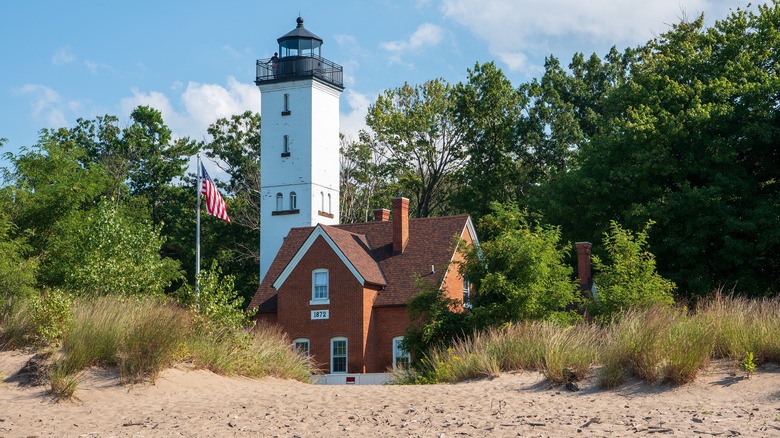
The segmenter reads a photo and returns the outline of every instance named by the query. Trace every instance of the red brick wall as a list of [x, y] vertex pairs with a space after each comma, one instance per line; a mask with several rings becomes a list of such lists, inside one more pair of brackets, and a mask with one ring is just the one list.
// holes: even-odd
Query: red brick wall
[[[464, 261], [462, 255], [458, 252], [453, 255], [453, 260], [446, 272], [442, 284], [442, 289], [447, 297], [462, 300], [463, 296], [463, 278], [459, 273], [459, 263]], [[469, 245], [474, 244], [466, 228], [464, 229], [460, 237], [460, 238]]]
[[373, 359], [371, 366], [367, 368], [367, 372], [385, 372], [389, 369], [392, 369], [393, 351], [392, 346], [392, 338], [404, 335], [404, 331], [409, 322], [408, 312], [406, 306], [400, 306], [398, 307], [380, 307], [374, 308], [374, 317], [375, 323], [378, 329], [374, 331], [373, 335], [370, 340], [374, 350]]
[[[366, 340], [370, 318], [370, 309], [376, 294], [371, 290], [365, 291], [353, 274], [324, 240], [321, 236], [315, 242], [278, 291], [278, 323], [292, 340], [299, 338], [306, 338], [310, 340], [310, 353], [323, 372], [330, 372], [330, 340], [335, 337], [346, 337], [348, 341], [348, 372], [354, 373], [365, 372], [365, 362]], [[312, 272], [316, 269], [329, 269], [329, 305], [311, 305], [312, 293]], [[311, 310], [329, 309], [329, 320], [311, 320]]]

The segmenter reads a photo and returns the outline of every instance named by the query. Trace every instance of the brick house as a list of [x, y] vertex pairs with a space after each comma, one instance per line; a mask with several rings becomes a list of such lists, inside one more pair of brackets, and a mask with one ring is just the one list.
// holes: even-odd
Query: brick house
[[398, 346], [409, 323], [406, 303], [418, 292], [414, 278], [419, 277], [441, 288], [451, 298], [464, 299], [469, 293], [469, 284], [460, 276], [456, 263], [462, 259], [456, 248], [457, 237], [468, 244], [479, 244], [469, 215], [415, 219], [408, 218], [408, 198], [393, 199], [392, 221], [388, 209], [376, 210], [374, 222], [293, 228], [289, 232], [250, 304], [250, 308], [258, 308], [256, 321], [279, 325], [289, 336], [295, 347], [308, 352], [324, 373], [381, 373], [408, 362], [409, 358]]

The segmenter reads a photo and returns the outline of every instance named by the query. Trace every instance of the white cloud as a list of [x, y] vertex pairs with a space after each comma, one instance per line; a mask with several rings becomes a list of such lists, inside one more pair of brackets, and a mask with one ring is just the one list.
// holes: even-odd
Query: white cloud
[[357, 141], [359, 131], [366, 129], [365, 119], [369, 105], [373, 102], [370, 96], [356, 92], [349, 89], [342, 95], [342, 99], [346, 99], [349, 109], [347, 113], [340, 113], [340, 132], [347, 137]]
[[703, 12], [720, 18], [726, 15], [728, 8], [747, 3], [747, 0], [728, 2], [717, 0], [592, 0], [586, 1], [554, 0], [442, 0], [441, 9], [446, 17], [466, 27], [479, 38], [487, 41], [490, 52], [513, 70], [531, 70], [526, 61], [529, 55], [544, 56], [564, 50], [585, 51], [616, 45], [620, 48], [638, 45], [667, 30], [670, 24], [678, 22], [684, 16], [692, 18]]
[[[142, 92], [136, 89], [132, 90], [132, 96], [122, 99], [120, 104], [123, 115], [128, 116], [133, 109], [140, 105], [148, 105], [161, 111], [163, 119], [177, 137], [188, 136], [198, 140], [205, 139], [208, 126], [220, 118], [242, 113], [247, 110], [260, 112], [260, 93], [254, 84], [247, 84], [237, 81], [234, 77], [229, 77], [226, 86], [218, 84], [203, 84], [195, 82], [189, 82], [186, 87], [176, 98], [181, 103], [175, 106], [165, 93], [158, 91]], [[171, 91], [177, 91], [181, 89], [181, 84], [173, 83]]]
[[38, 84], [26, 84], [15, 91], [21, 95], [32, 96], [31, 104], [33, 117], [37, 120], [44, 123], [51, 128], [63, 127], [67, 125], [67, 120], [65, 114], [65, 110], [70, 109], [76, 109], [80, 106], [74, 101], [69, 102], [65, 101], [60, 94], [50, 87]]
[[57, 49], [51, 58], [51, 63], [54, 65], [61, 65], [73, 63], [77, 60], [77, 57], [73, 54], [70, 46], [64, 46]]
[[415, 52], [428, 47], [434, 47], [440, 44], [444, 37], [445, 31], [439, 26], [429, 23], [422, 23], [406, 40], [401, 40], [385, 42], [380, 43], [380, 47], [390, 52], [390, 60], [393, 62], [401, 63], [404, 55], [409, 52]]
[[84, 60], [84, 64], [91, 73], [96, 73], [100, 70], [105, 70], [111, 72], [115, 71], [114, 70], [111, 66], [104, 64], [97, 63], [93, 61], [89, 60]]

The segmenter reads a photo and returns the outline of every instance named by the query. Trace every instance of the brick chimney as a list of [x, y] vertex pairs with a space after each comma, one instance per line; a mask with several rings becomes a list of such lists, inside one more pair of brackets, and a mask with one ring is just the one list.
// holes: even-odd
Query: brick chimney
[[398, 254], [403, 253], [408, 242], [409, 234], [408, 228], [409, 216], [408, 212], [409, 200], [408, 198], [400, 197], [392, 200], [392, 212], [393, 234], [393, 252]]
[[375, 209], [374, 212], [374, 221], [377, 222], [385, 222], [389, 221], [390, 217], [390, 210], [382, 208], [383, 209]]
[[592, 244], [589, 242], [577, 242], [575, 243], [577, 254], [577, 258], [578, 262], [577, 267], [578, 278], [580, 286], [580, 290], [585, 291], [589, 291], [592, 284], [591, 271], [591, 252]]

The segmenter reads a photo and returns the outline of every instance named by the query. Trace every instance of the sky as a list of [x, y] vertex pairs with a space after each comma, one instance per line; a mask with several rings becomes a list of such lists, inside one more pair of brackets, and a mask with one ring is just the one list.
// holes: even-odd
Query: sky
[[[708, 25], [727, 16], [731, 10], [748, 5], [746, 0], [368, 0], [201, 1], [153, 0], [114, 1], [8, 0], [0, 3], [0, 135], [8, 140], [0, 152], [18, 153], [21, 147], [35, 146], [41, 129], [74, 126], [77, 119], [109, 114], [119, 116], [121, 126], [127, 125], [131, 110], [141, 104], [159, 109], [175, 136], [208, 141], [207, 127], [218, 119], [249, 110], [259, 112], [261, 95], [254, 83], [256, 59], [270, 58], [277, 49], [276, 39], [293, 29], [300, 14], [307, 29], [323, 39], [322, 56], [344, 67], [345, 87], [340, 103], [340, 131], [353, 138], [363, 128], [366, 110], [381, 92], [405, 84], [417, 84], [440, 77], [454, 84], [467, 79], [467, 70], [477, 63], [494, 61], [516, 87], [542, 74], [545, 57], [554, 55], [566, 66], [575, 52], [604, 56], [613, 45], [620, 50], [642, 44], [664, 32], [683, 17], [694, 18], [703, 12]], [[9, 163], [0, 158], [0, 167]]]

